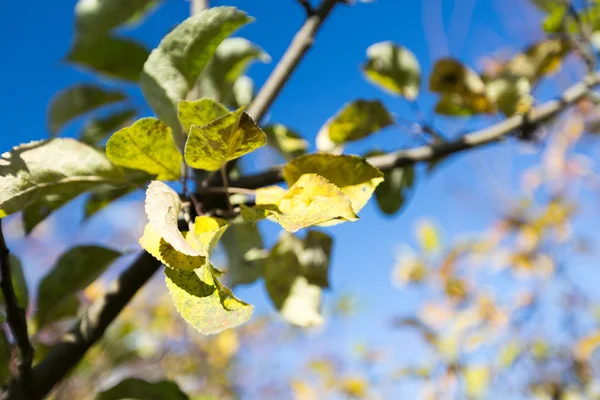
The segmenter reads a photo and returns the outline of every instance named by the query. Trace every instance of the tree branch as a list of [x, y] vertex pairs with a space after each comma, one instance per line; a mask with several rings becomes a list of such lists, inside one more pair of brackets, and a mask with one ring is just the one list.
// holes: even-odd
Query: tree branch
[[301, 60], [312, 45], [316, 34], [327, 17], [339, 0], [323, 0], [319, 6], [309, 18], [307, 18], [302, 28], [298, 31], [290, 45], [277, 65], [251, 104], [248, 108], [247, 112], [255, 121], [260, 122], [298, 65]]
[[1, 226], [2, 219], [0, 221], [0, 287], [5, 301], [6, 315], [6, 321], [17, 344], [19, 351], [18, 369], [19, 373], [16, 383], [28, 398], [32, 398], [34, 381], [31, 368], [33, 357], [33, 348], [29, 339], [25, 310], [19, 307], [17, 298], [13, 286], [9, 255], [9, 251], [5, 242]]
[[[368, 162], [382, 170], [412, 165], [421, 162], [432, 161], [451, 154], [499, 141], [509, 134], [521, 130], [521, 131], [534, 128], [546, 122], [559, 114], [567, 108], [588, 95], [590, 88], [600, 85], [600, 72], [595, 72], [567, 89], [562, 94], [558, 99], [546, 102], [534, 108], [526, 115], [515, 115], [487, 128], [469, 133], [456, 140], [442, 143], [401, 150], [391, 153], [367, 158]], [[229, 183], [233, 187], [253, 189], [282, 182], [281, 167], [276, 167], [254, 175], [243, 176]]]

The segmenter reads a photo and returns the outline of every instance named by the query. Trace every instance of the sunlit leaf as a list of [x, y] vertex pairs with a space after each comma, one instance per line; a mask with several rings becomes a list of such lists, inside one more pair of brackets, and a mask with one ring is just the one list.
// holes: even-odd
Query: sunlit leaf
[[441, 248], [440, 240], [438, 231], [435, 225], [431, 221], [427, 220], [422, 220], [417, 224], [416, 235], [418, 240], [421, 247], [425, 252], [429, 254], [433, 254], [439, 252]]
[[363, 66], [363, 71], [368, 79], [385, 90], [389, 92], [403, 96], [413, 101], [417, 96], [419, 92], [421, 80], [421, 74], [419, 62], [411, 51], [403, 47], [388, 41], [374, 44], [367, 49], [368, 62]]
[[270, 56], [256, 45], [243, 38], [226, 38], [218, 47], [213, 57], [208, 64], [198, 80], [199, 87], [202, 95], [233, 107], [238, 106], [233, 91], [233, 86], [237, 80], [244, 72], [253, 61], [270, 62]]
[[72, 139], [56, 139], [44, 141], [33, 142], [19, 146], [4, 154], [0, 158], [0, 218], [23, 209], [34, 203], [44, 201], [50, 196], [69, 196], [73, 197], [103, 183], [124, 183], [124, 176], [120, 170], [114, 167], [106, 157], [92, 147]]
[[466, 386], [466, 392], [469, 397], [473, 399], [482, 398], [487, 392], [489, 386], [490, 378], [490, 369], [486, 366], [468, 366], [464, 371], [465, 380]]
[[533, 98], [530, 93], [531, 91], [531, 85], [525, 77], [505, 76], [507, 77], [501, 77], [492, 81], [487, 84], [487, 93], [501, 111], [508, 117], [518, 113], [521, 114], [526, 113], [531, 107], [533, 103]]
[[100, 276], [121, 254], [113, 250], [96, 246], [80, 246], [71, 249], [62, 255], [53, 268], [42, 280], [38, 289], [37, 301], [38, 311], [36, 315], [38, 328], [46, 323], [49, 314], [54, 310], [61, 307], [65, 301], [71, 299], [74, 294], [85, 288]]
[[[200, 268], [206, 264], [206, 257], [202, 255], [190, 255], [179, 252], [174, 247], [158, 234], [151, 224], [147, 224], [144, 231], [143, 235], [139, 240], [140, 246], [167, 267], [170, 268], [189, 271]], [[182, 234], [187, 241], [188, 245], [193, 246], [191, 235], [187, 232]]]
[[85, 143], [95, 145], [107, 138], [107, 137], [131, 122], [138, 112], [134, 109], [126, 109], [121, 111], [116, 112], [105, 117], [93, 118], [86, 122], [86, 123], [80, 134], [80, 140]]
[[228, 113], [229, 111], [225, 106], [208, 98], [204, 98], [194, 101], [183, 100], [178, 103], [178, 116], [179, 120], [183, 126], [185, 135], [188, 135], [190, 130], [191, 125], [203, 126]]
[[76, 27], [79, 33], [89, 35], [94, 35], [101, 34], [129, 21], [140, 18], [159, 2], [155, 0], [79, 0], [75, 7], [76, 23]]
[[157, 175], [157, 179], [164, 180], [176, 180], [180, 177], [182, 161], [182, 156], [173, 139], [170, 128], [165, 124], [154, 118], [144, 118], [137, 121], [132, 125], [115, 132], [109, 139], [106, 146], [106, 153], [108, 157], [114, 164], [129, 168], [140, 170]]
[[141, 379], [133, 378], [129, 378], [122, 381], [108, 390], [101, 392], [97, 395], [96, 400], [119, 400], [123, 399], [138, 400], [189, 400], [188, 396], [179, 388], [177, 384], [171, 381], [167, 381], [149, 382]]
[[283, 233], [280, 237], [278, 242], [271, 251], [265, 265], [265, 280], [267, 291], [273, 303], [284, 319], [293, 324], [305, 327], [323, 324], [324, 320], [320, 313], [322, 288], [327, 286], [327, 277], [329, 266], [329, 259], [331, 248], [331, 238], [323, 233], [315, 231], [310, 231], [305, 242], [289, 233]]
[[255, 92], [255, 85], [253, 79], [246, 75], [243, 75], [236, 79], [233, 85], [232, 90], [233, 101], [235, 105], [234, 109], [242, 106], [246, 106], [250, 104], [254, 98]]
[[[332, 151], [324, 144], [330, 141], [335, 145], [339, 145], [348, 142], [359, 140], [366, 137], [379, 130], [394, 123], [393, 119], [382, 103], [377, 100], [357, 100], [348, 104], [324, 125], [319, 132], [317, 138], [317, 146], [320, 151]], [[322, 136], [326, 136], [327, 140], [323, 142]]]
[[364, 378], [358, 377], [349, 377], [351, 378], [346, 378], [341, 381], [341, 391], [351, 398], [364, 398], [367, 396], [368, 388], [368, 382]]
[[312, 154], [299, 157], [287, 163], [283, 170], [283, 176], [288, 185], [291, 186], [304, 174], [318, 174], [325, 178], [332, 184], [338, 187], [346, 194], [350, 197], [353, 207], [355, 213], [358, 213], [366, 204], [371, 197], [376, 188], [383, 180], [383, 173], [371, 165], [364, 159], [358, 156], [322, 154]]
[[263, 251], [263, 243], [261, 234], [256, 225], [234, 221], [223, 235], [221, 241], [227, 255], [228, 263], [227, 273], [225, 276], [229, 285], [234, 286], [241, 284], [250, 284], [263, 275], [263, 257], [255, 257]]
[[180, 198], [176, 192], [163, 182], [158, 181], [154, 181], [150, 183], [146, 192], [145, 211], [150, 223], [156, 234], [173, 247], [178, 252], [190, 256], [199, 256], [203, 255], [200, 251], [193, 248], [178, 229], [178, 216], [182, 206]]
[[84, 36], [77, 39], [65, 59], [68, 62], [112, 78], [117, 78], [133, 82], [137, 82], [149, 53], [145, 46], [133, 40], [114, 36], [106, 36], [103, 35], [90, 37]]
[[253, 311], [253, 306], [239, 300], [234, 296], [230, 290], [220, 284], [213, 274], [211, 265], [208, 265], [196, 271], [185, 271], [165, 268], [166, 282], [177, 310], [188, 323], [202, 334], [216, 334], [226, 329], [233, 328], [248, 321]]
[[194, 239], [187, 239], [195, 241], [203, 255], [208, 258], [219, 241], [229, 226], [229, 223], [225, 220], [218, 218], [207, 216], [198, 216], [194, 222], [193, 229], [190, 233]]
[[600, 344], [600, 332], [595, 332], [581, 338], [575, 345], [573, 349], [573, 353], [575, 358], [580, 361], [589, 361], [595, 351], [599, 348]]
[[512, 366], [513, 364], [523, 351], [522, 347], [517, 341], [513, 340], [504, 346], [500, 351], [498, 355], [498, 361], [500, 368], [504, 369]]
[[177, 104], [179, 100], [185, 99], [198, 78], [222, 41], [241, 26], [252, 20], [246, 14], [232, 7], [214, 7], [202, 11], [184, 21], [169, 33], [160, 43], [157, 49], [153, 50], [145, 64], [140, 79], [140, 84], [145, 97], [159, 118], [170, 126], [178, 137], [180, 126], [177, 117]]
[[339, 188], [318, 174], [305, 174], [300, 177], [276, 203], [267, 205], [257, 205], [257, 211], [264, 210], [264, 215], [276, 220], [287, 232], [294, 232], [310, 226], [327, 224], [358, 220], [358, 216], [354, 212], [350, 198]]
[[284, 125], [280, 124], [274, 124], [263, 128], [267, 136], [267, 143], [274, 148], [285, 158], [289, 160], [304, 154], [308, 147], [308, 142], [297, 133]]
[[523, 77], [529, 80], [532, 85], [545, 75], [551, 74], [555, 72], [560, 68], [563, 57], [571, 50], [569, 43], [566, 39], [547, 39], [532, 45], [523, 52], [518, 54], [509, 61], [506, 66], [506, 70], [510, 73], [520, 77]]
[[490, 113], [494, 112], [494, 109], [490, 99], [483, 95], [477, 95], [470, 97], [458, 94], [443, 94], [435, 107], [435, 112], [442, 115], [455, 116], [468, 116], [480, 113]]
[[266, 144], [266, 135], [242, 108], [224, 115], [210, 123], [203, 126], [192, 125], [188, 139], [185, 146], [185, 160], [191, 167], [210, 171], [218, 170], [228, 161], [238, 158]]
[[63, 127], [70, 121], [91, 111], [106, 105], [122, 101], [126, 99], [125, 94], [119, 91], [106, 90], [98, 86], [86, 84], [82, 84], [69, 87], [56, 94], [51, 100], [48, 112], [48, 129], [52, 137], [56, 136]]

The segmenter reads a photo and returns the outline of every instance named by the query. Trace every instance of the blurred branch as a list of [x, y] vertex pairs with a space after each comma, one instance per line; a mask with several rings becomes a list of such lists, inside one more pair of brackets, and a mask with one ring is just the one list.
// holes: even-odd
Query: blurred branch
[[[478, 147], [499, 141], [509, 134], [516, 132], [521, 132], [523, 136], [528, 136], [529, 133], [559, 114], [583, 98], [589, 95], [590, 88], [600, 85], [600, 72], [595, 72], [565, 90], [558, 99], [546, 102], [534, 108], [524, 115], [515, 115], [489, 127], [469, 133], [456, 140], [417, 147], [368, 158], [368, 162], [382, 170], [412, 165], [421, 162], [428, 162], [469, 149]], [[252, 189], [275, 184], [283, 181], [280, 167], [275, 167], [261, 173], [241, 177], [230, 182], [231, 186]]]
[[314, 12], [305, 22], [301, 29], [298, 31], [290, 45], [259, 92], [254, 100], [248, 108], [247, 112], [255, 121], [259, 122], [263, 117], [293, 73], [301, 60], [313, 44], [315, 36], [322, 24], [339, 0], [323, 0]]
[[19, 307], [17, 298], [13, 286], [9, 255], [9, 251], [6, 245], [2, 230], [1, 224], [2, 220], [0, 220], [0, 286], [5, 303], [6, 319], [8, 325], [19, 349], [19, 355], [18, 368], [19, 374], [16, 383], [19, 387], [27, 396], [26, 398], [31, 398], [34, 385], [31, 367], [33, 359], [33, 348], [29, 339], [25, 310]]
[[568, 34], [568, 23], [566, 16], [571, 16], [576, 24], [579, 31], [585, 43], [580, 42], [577, 38], [570, 36], [570, 40], [575, 47], [576, 47], [587, 66], [589, 72], [594, 72], [596, 65], [596, 61], [592, 53], [589, 48], [592, 42], [592, 33], [589, 28], [581, 19], [574, 5], [572, 0], [567, 0], [567, 13], [563, 21], [563, 30]]

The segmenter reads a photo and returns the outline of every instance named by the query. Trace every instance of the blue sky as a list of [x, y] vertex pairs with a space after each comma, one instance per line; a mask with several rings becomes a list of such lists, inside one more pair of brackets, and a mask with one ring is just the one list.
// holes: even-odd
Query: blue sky
[[[412, 50], [422, 63], [424, 88], [434, 60], [440, 56], [451, 55], [478, 69], [481, 55], [512, 54], [542, 36], [537, 12], [522, 0], [379, 0], [373, 3], [337, 7], [319, 34], [316, 42], [271, 109], [265, 121], [281, 122], [297, 130], [313, 144], [316, 133], [324, 122], [346, 103], [357, 98], [380, 98], [399, 117], [414, 120], [410, 107], [402, 100], [384, 93], [363, 79], [360, 69], [368, 46], [378, 41], [391, 40]], [[538, 159], [534, 151], [517, 156], [520, 145], [508, 144], [479, 150], [452, 158], [428, 176], [421, 169], [415, 194], [406, 208], [394, 217], [383, 217], [372, 201], [361, 213], [360, 222], [340, 225], [328, 230], [336, 237], [332, 268], [333, 293], [352, 293], [361, 300], [361, 315], [349, 321], [334, 325], [320, 337], [310, 339], [313, 345], [328, 347], [335, 337], [337, 345], [345, 346], [358, 341], [382, 340], [389, 316], [410, 311], [414, 305], [415, 297], [391, 286], [390, 276], [396, 250], [401, 243], [413, 243], [414, 223], [423, 217], [430, 217], [441, 227], [446, 240], [460, 234], [477, 232], [507, 207], [503, 198], [517, 194], [519, 173]], [[37, 2], [3, 1], [0, 5], [3, 62], [0, 66], [3, 79], [0, 107], [3, 111], [0, 150], [5, 151], [18, 144], [47, 137], [45, 116], [48, 102], [54, 93], [71, 84], [96, 81], [95, 76], [60, 62], [72, 41], [74, 1]], [[115, 247], [124, 242], [134, 243], [144, 222], [136, 197], [83, 226], [79, 223], [81, 202], [60, 211], [27, 239], [20, 239], [17, 219], [11, 218], [16, 232], [9, 236], [10, 244], [25, 262], [28, 277], [35, 282], [48, 267], [43, 261], [55, 258], [61, 251], [72, 244], [99, 241]], [[212, 5], [235, 5], [257, 19], [237, 33], [260, 45], [274, 59], [271, 64], [254, 64], [249, 73], [260, 87], [285, 50], [304, 18], [303, 10], [292, 0], [215, 0]], [[147, 19], [140, 28], [122, 32], [154, 47], [165, 33], [189, 14], [189, 4], [184, 0], [165, 0], [161, 8]], [[347, 152], [361, 154], [375, 147], [390, 150], [417, 144], [417, 140], [401, 129], [391, 128], [349, 147]], [[483, 126], [498, 118], [492, 117], [468, 122], [437, 118], [436, 123], [449, 137], [464, 129]], [[272, 312], [261, 285], [238, 290], [240, 297], [256, 305], [260, 312]], [[580, 70], [575, 67], [561, 73], [558, 87], [542, 85], [538, 93], [546, 99], [573, 82]], [[272, 155], [262, 150], [247, 167], [252, 170], [262, 166]], [[424, 93], [418, 100], [428, 116], [436, 96]], [[269, 243], [276, 239], [277, 226], [265, 223], [262, 228]], [[145, 105], [137, 87], [129, 86], [135, 104]], [[81, 124], [76, 123], [66, 130], [65, 135], [74, 135]], [[52, 237], [52, 232], [64, 234], [61, 238]], [[131, 224], [135, 226], [134, 233], [127, 233]]]

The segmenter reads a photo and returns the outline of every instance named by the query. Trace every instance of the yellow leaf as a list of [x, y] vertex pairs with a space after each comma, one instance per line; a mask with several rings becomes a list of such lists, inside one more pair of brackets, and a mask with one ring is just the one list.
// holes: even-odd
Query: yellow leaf
[[218, 170], [228, 161], [238, 158], [266, 144], [266, 135], [252, 119], [249, 115], [243, 112], [243, 107], [236, 111], [230, 112], [203, 126], [191, 125], [190, 132], [185, 148], [185, 160], [191, 167], [211, 171]]
[[208, 216], [200, 216], [196, 218], [190, 235], [188, 241], [199, 246], [199, 251], [201, 251], [204, 256], [208, 258], [221, 237], [230, 224], [227, 221], [222, 219]]
[[358, 377], [351, 377], [343, 380], [340, 388], [342, 392], [349, 396], [356, 398], [366, 398], [368, 391], [368, 384], [364, 378]]
[[417, 236], [421, 247], [426, 253], [433, 254], [439, 252], [441, 247], [440, 242], [439, 235], [437, 229], [431, 221], [423, 220], [418, 223], [417, 228]]
[[490, 372], [488, 366], [475, 366], [471, 367], [467, 367], [464, 371], [466, 386], [467, 395], [471, 398], [480, 398], [484, 396], [488, 390], [490, 378]]
[[301, 156], [287, 163], [283, 169], [283, 175], [285, 180], [289, 186], [293, 185], [305, 174], [317, 174], [325, 178], [332, 184], [341, 189], [351, 200], [354, 213], [358, 213], [366, 204], [372, 196], [375, 189], [383, 180], [383, 173], [378, 169], [369, 164], [365, 159], [357, 156], [324, 154], [321, 153]]
[[184, 132], [187, 136], [192, 125], [203, 126], [228, 113], [230, 111], [224, 106], [209, 98], [204, 98], [194, 101], [181, 100], [178, 105], [178, 118], [184, 128]]
[[574, 356], [578, 361], [589, 361], [593, 353], [597, 350], [600, 345], [600, 332], [595, 332], [582, 338], [576, 343], [573, 350]]
[[[185, 270], [192, 270], [203, 267], [206, 262], [206, 257], [198, 255], [188, 255], [177, 251], [167, 242], [161, 237], [151, 224], [147, 224], [144, 231], [143, 236], [138, 240], [141, 247], [161, 262], [161, 263], [170, 268]], [[187, 241], [193, 236], [186, 233], [185, 233]]]

